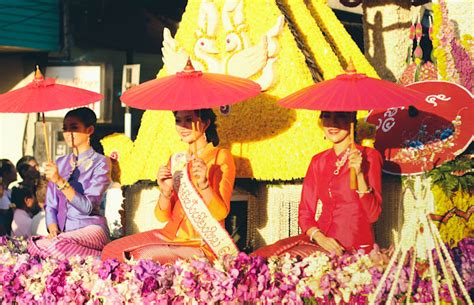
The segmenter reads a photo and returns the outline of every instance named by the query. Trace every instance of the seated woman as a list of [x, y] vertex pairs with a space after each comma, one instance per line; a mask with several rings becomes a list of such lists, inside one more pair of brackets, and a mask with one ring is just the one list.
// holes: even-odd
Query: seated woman
[[12, 188], [11, 202], [16, 205], [14, 212], [12, 224], [12, 230], [11, 235], [14, 236], [28, 238], [31, 236], [32, 228], [32, 222], [33, 212], [36, 206], [36, 201], [35, 196], [31, 187], [25, 186], [20, 186]]
[[30, 241], [28, 248], [30, 254], [62, 259], [72, 255], [89, 256], [87, 255], [99, 256], [102, 249], [109, 240], [109, 234], [105, 218], [99, 214], [101, 199], [110, 182], [108, 164], [105, 156], [101, 155], [94, 151], [90, 144], [90, 137], [94, 132], [96, 121], [96, 115], [91, 109], [83, 107], [69, 111], [64, 118], [63, 127], [63, 132], [66, 143], [73, 149], [73, 153], [58, 158], [56, 163], [50, 162], [45, 165], [45, 176], [49, 180], [46, 197], [46, 222], [49, 233], [48, 237], [33, 237]]
[[[382, 157], [377, 151], [371, 148], [356, 145], [356, 149], [351, 150], [350, 127], [351, 121], [356, 122], [356, 112], [321, 112], [320, 119], [325, 137], [333, 143], [333, 147], [316, 155], [312, 159], [304, 179], [301, 199], [299, 207], [299, 225], [303, 234], [282, 240], [272, 245], [264, 247], [256, 251], [254, 255], [266, 256], [279, 255], [289, 252], [293, 257], [298, 255], [305, 257], [316, 251], [332, 252], [341, 255], [343, 251], [351, 251], [361, 249], [368, 252], [372, 249], [374, 242], [374, 237], [372, 225], [378, 218], [381, 211], [381, 177]], [[350, 168], [354, 168], [357, 176], [357, 190], [351, 190], [349, 186]]]
[[[174, 112], [177, 131], [182, 140], [189, 145], [189, 152], [193, 151], [193, 147], [198, 149], [191, 158], [189, 153], [179, 153], [172, 155], [168, 164], [160, 167], [157, 176], [157, 181], [161, 192], [155, 209], [155, 215], [159, 221], [168, 222], [163, 229], [157, 229], [128, 236], [109, 243], [103, 250], [102, 259], [115, 258], [119, 260], [144, 258], [156, 260], [162, 264], [171, 263], [178, 259], [186, 259], [195, 256], [205, 256], [212, 260], [226, 254], [237, 254], [237, 248], [224, 228], [224, 221], [230, 210], [230, 202], [235, 176], [235, 167], [232, 155], [228, 150], [216, 147], [219, 142], [215, 122], [216, 117], [211, 108], [193, 111], [180, 111]], [[193, 122], [197, 124], [197, 130], [193, 133], [192, 128]]]

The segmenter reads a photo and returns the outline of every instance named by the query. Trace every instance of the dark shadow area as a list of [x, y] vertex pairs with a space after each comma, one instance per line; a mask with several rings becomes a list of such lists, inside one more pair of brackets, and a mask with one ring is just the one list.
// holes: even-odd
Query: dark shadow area
[[346, 30], [357, 45], [363, 54], [364, 52], [364, 38], [362, 22], [362, 15], [357, 14], [344, 11], [335, 9], [333, 11], [338, 19], [343, 25]]
[[403, 217], [403, 205], [402, 182], [402, 177], [383, 173], [382, 178], [382, 211], [377, 222], [374, 225], [375, 241], [381, 248], [389, 248], [393, 243], [393, 230], [396, 230], [399, 234], [404, 220]]
[[239, 244], [239, 249], [247, 253], [253, 252], [260, 243], [263, 237], [258, 233], [257, 228], [260, 227], [259, 224], [262, 219], [267, 223], [267, 215], [264, 205], [259, 192], [262, 186], [256, 179], [240, 178], [235, 180], [234, 189], [242, 193], [248, 194], [248, 200], [246, 203], [245, 207], [241, 205], [236, 205], [234, 209], [244, 209], [247, 214], [239, 216], [241, 217], [245, 217], [245, 222], [246, 226], [245, 230], [246, 234], [246, 239], [241, 248]]
[[[430, 17], [431, 19], [432, 12], [428, 10], [425, 10], [421, 21], [422, 29], [422, 36], [420, 40], [420, 47], [421, 47], [423, 51], [423, 55], [422, 60], [424, 62], [431, 62], [433, 61], [431, 57], [431, 56], [433, 49], [433, 45], [431, 40], [429, 37]], [[413, 43], [413, 52], [414, 52], [416, 40], [416, 38]]]
[[69, 12], [71, 21], [71, 30], [74, 34], [76, 46], [87, 48], [92, 47], [103, 47], [124, 50], [132, 49], [136, 52], [155, 53], [161, 53], [163, 27], [168, 27], [174, 33], [184, 11], [187, 1], [185, 0], [162, 1], [140, 0], [133, 1], [123, 0], [73, 0], [67, 2], [66, 8]]
[[249, 253], [249, 242], [247, 238], [248, 234], [248, 217], [247, 219], [248, 211], [248, 201], [232, 201], [229, 214], [225, 220], [225, 227], [230, 236], [231, 236], [239, 249], [241, 251]]

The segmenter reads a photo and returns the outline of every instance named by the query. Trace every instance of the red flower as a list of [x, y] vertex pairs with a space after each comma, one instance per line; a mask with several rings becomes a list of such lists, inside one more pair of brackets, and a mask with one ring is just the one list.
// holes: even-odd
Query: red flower
[[109, 156], [110, 158], [114, 160], [119, 161], [119, 153], [116, 151], [112, 151]]

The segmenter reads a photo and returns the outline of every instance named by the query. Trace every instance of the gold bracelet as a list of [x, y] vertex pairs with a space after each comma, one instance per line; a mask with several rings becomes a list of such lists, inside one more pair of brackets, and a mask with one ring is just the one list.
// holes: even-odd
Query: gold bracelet
[[372, 192], [373, 191], [372, 187], [369, 187], [366, 191], [362, 191], [356, 190], [356, 193], [361, 195], [366, 194], [368, 194]]
[[319, 229], [317, 228], [311, 233], [310, 237], [310, 241], [315, 241], [314, 239], [314, 235], [322, 230]]
[[209, 181], [206, 186], [203, 188], [202, 189], [199, 185], [199, 184], [198, 182], [198, 186], [201, 191], [208, 189], [206, 188], [210, 188], [208, 187], [210, 186]]
[[170, 199], [172, 195], [172, 192], [170, 192], [169, 196], [165, 195], [163, 191], [160, 190], [160, 194], [167, 199]]
[[70, 187], [70, 185], [68, 181], [65, 181], [65, 183], [61, 185], [56, 184], [57, 189], [60, 191], [61, 191]]

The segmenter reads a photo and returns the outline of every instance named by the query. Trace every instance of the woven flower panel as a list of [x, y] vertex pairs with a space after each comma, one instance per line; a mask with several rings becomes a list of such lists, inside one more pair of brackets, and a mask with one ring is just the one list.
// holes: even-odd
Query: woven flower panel
[[474, 232], [474, 218], [469, 212], [474, 204], [474, 197], [470, 194], [458, 191], [452, 197], [448, 197], [439, 186], [434, 186], [432, 189], [435, 200], [435, 210], [434, 214], [437, 215], [444, 216], [443, 218], [436, 222], [442, 238], [444, 242], [445, 242], [452, 247], [456, 246], [462, 239], [472, 236], [472, 232]]

